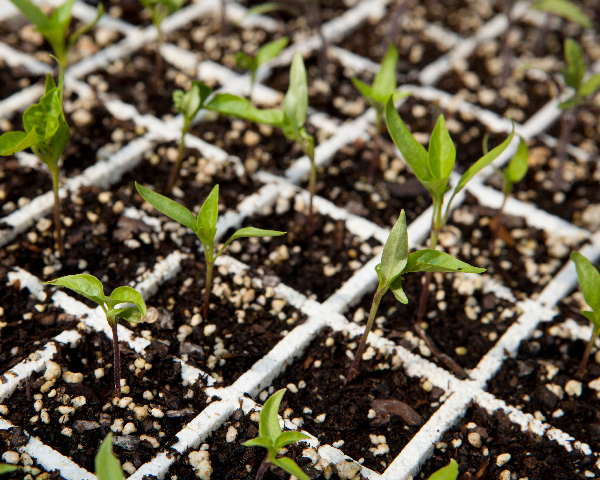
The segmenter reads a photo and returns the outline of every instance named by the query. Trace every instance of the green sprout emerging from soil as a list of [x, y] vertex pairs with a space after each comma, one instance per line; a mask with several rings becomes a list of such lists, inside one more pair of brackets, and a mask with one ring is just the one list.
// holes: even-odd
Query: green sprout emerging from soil
[[448, 272], [481, 273], [486, 269], [474, 267], [453, 257], [442, 251], [427, 249], [420, 250], [409, 255], [408, 235], [404, 209], [400, 215], [392, 229], [383, 249], [381, 263], [375, 267], [379, 280], [379, 284], [374, 296], [366, 327], [345, 381], [347, 385], [355, 376], [370, 331], [374, 322], [381, 299], [387, 291], [391, 290], [397, 300], [404, 304], [409, 302], [402, 288], [403, 275], [414, 272]]
[[223, 253], [230, 243], [239, 238], [282, 236], [285, 232], [248, 227], [241, 228], [231, 235], [215, 255], [214, 250], [214, 241], [217, 230], [219, 189], [218, 184], [213, 188], [201, 207], [197, 217], [186, 207], [172, 200], [141, 185], [136, 182], [136, 188], [142, 198], [162, 213], [192, 230], [198, 237], [204, 250], [206, 265], [205, 300], [203, 311], [204, 320], [208, 318], [210, 298], [212, 287], [212, 274], [215, 260]]
[[252, 96], [255, 83], [256, 72], [261, 65], [273, 59], [289, 44], [289, 37], [282, 37], [282, 38], [269, 42], [259, 48], [254, 56], [249, 55], [241, 51], [235, 53], [235, 60], [238, 67], [242, 69], [249, 70], [251, 75], [251, 83], [249, 96], [249, 100], [252, 101]]
[[160, 50], [163, 43], [163, 35], [161, 26], [166, 17], [178, 10], [183, 6], [186, 0], [139, 0], [142, 5], [150, 12], [152, 22], [156, 28], [157, 32], [157, 38], [155, 56], [156, 54], [156, 67], [154, 80], [156, 85], [159, 85], [162, 80], [163, 60]]
[[102, 442], [95, 458], [95, 472], [98, 480], [123, 480], [124, 476], [122, 468], [119, 461], [112, 451], [112, 433], [109, 433]]
[[587, 258], [577, 252], [573, 252], [570, 257], [576, 265], [577, 274], [580, 287], [584, 297], [585, 301], [592, 310], [582, 310], [582, 314], [592, 323], [592, 334], [584, 352], [577, 375], [580, 380], [583, 377], [591, 350], [600, 334], [600, 273]]
[[68, 60], [69, 52], [81, 35], [85, 34], [92, 29], [99, 19], [104, 13], [104, 8], [102, 3], [98, 3], [96, 18], [90, 23], [79, 28], [70, 35], [66, 34], [71, 21], [71, 10], [76, 0], [68, 0], [49, 15], [44, 14], [40, 8], [28, 0], [10, 0], [29, 21], [35, 25], [37, 29], [51, 45], [62, 69], [66, 68]]
[[[87, 274], [77, 274], [63, 277], [47, 282], [47, 284], [67, 288], [81, 295], [98, 304], [105, 314], [108, 323], [112, 330], [114, 358], [114, 373], [115, 395], [119, 398], [121, 393], [120, 376], [120, 357], [117, 328], [117, 319], [121, 318], [131, 323], [142, 323], [147, 312], [146, 306], [141, 294], [131, 287], [127, 286], [118, 287], [111, 293], [110, 297], [105, 296], [102, 283], [94, 276]], [[116, 307], [121, 304], [132, 304], [134, 306]]]
[[374, 144], [370, 166], [368, 174], [368, 182], [372, 184], [379, 157], [379, 152], [378, 145], [382, 143], [381, 134], [381, 128], [386, 104], [391, 97], [395, 100], [411, 95], [409, 92], [400, 92], [396, 91], [397, 86], [396, 77], [396, 66], [398, 59], [398, 49], [391, 43], [383, 59], [379, 70], [374, 79], [372, 86], [368, 85], [357, 78], [353, 78], [352, 81], [355, 86], [367, 101], [375, 110], [376, 114]]
[[296, 463], [292, 459], [285, 457], [278, 457], [279, 450], [284, 447], [302, 440], [311, 438], [303, 433], [295, 431], [289, 431], [283, 432], [279, 424], [278, 415], [279, 406], [286, 389], [283, 388], [272, 395], [265, 403], [260, 411], [259, 426], [259, 436], [243, 443], [244, 446], [255, 446], [262, 447], [267, 449], [267, 456], [260, 466], [256, 476], [256, 480], [261, 480], [269, 465], [272, 464], [281, 468], [285, 471], [301, 480], [309, 480], [309, 478]]
[[165, 193], [169, 195], [178, 177], [184, 155], [184, 137], [188, 132], [192, 122], [199, 110], [205, 107], [205, 103], [208, 97], [212, 92], [212, 88], [199, 81], [193, 81], [190, 90], [186, 93], [182, 90], [175, 90], [172, 95], [174, 105], [177, 111], [183, 115], [183, 124], [181, 137], [178, 152], [178, 156], [176, 162], [171, 171]]
[[[514, 137], [514, 128], [506, 140], [489, 152], [485, 154], [466, 170], [459, 180], [447, 204], [444, 213], [444, 195], [450, 189], [448, 185], [456, 157], [456, 150], [447, 129], [444, 116], [440, 115], [431, 135], [428, 151], [419, 143], [410, 132], [400, 117], [394, 106], [393, 100], [391, 97], [387, 103], [385, 113], [388, 130], [394, 142], [400, 151], [407, 164], [419, 180], [432, 196], [433, 206], [432, 222], [430, 236], [430, 248], [435, 249], [438, 243], [438, 236], [440, 231], [446, 224], [449, 217], [451, 204], [455, 197], [477, 173], [490, 164], [508, 147]], [[438, 351], [421, 326], [425, 314], [428, 290], [432, 272], [426, 272], [415, 328], [417, 332], [430, 347], [434, 355], [438, 356]], [[444, 363], [458, 375], [464, 378], [465, 374], [459, 365], [448, 357], [444, 356]]]
[[59, 160], [70, 137], [70, 130], [65, 118], [62, 106], [63, 98], [63, 71], [60, 66], [60, 71], [58, 87], [49, 73], [46, 77], [45, 92], [38, 104], [30, 106], [24, 113], [22, 119], [25, 132], [17, 131], [4, 133], [0, 138], [0, 155], [5, 156], [30, 148], [42, 162], [48, 166], [51, 175], [54, 197], [54, 213], [55, 239], [58, 252], [63, 253], [63, 243], [61, 229], [59, 189]]
[[301, 148], [304, 154], [309, 158], [311, 166], [308, 190], [310, 194], [307, 222], [307, 240], [312, 236], [313, 228], [313, 198], [315, 193], [316, 171], [314, 148], [314, 137], [307, 132], [305, 126], [308, 109], [308, 96], [307, 75], [301, 53], [297, 52], [294, 57], [291, 65], [289, 86], [281, 110], [275, 109], [259, 109], [253, 106], [248, 99], [229, 94], [217, 94], [206, 107], [223, 115], [228, 115], [259, 123], [280, 127], [287, 138], [296, 142]]
[[457, 462], [452, 458], [450, 462], [447, 466], [443, 467], [432, 474], [427, 480], [456, 480], [458, 476], [459, 471], [458, 470], [458, 466]]

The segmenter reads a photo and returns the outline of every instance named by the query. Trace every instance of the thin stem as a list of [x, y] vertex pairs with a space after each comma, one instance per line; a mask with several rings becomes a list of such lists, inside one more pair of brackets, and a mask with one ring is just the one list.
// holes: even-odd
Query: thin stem
[[577, 114], [577, 107], [573, 107], [572, 109], [566, 110], [561, 119], [561, 130], [557, 149], [558, 165], [554, 173], [554, 191], [556, 192], [562, 190], [563, 176], [564, 164], [566, 163], [567, 155], [567, 147], [571, 140], [572, 132], [576, 122]]
[[184, 155], [185, 144], [184, 143], [184, 138], [189, 128], [189, 122], [184, 118], [184, 125], [182, 129], [182, 133], [178, 150], [178, 158], [171, 171], [165, 192], [165, 195], [169, 195], [178, 177]]
[[378, 166], [379, 162], [379, 145], [380, 135], [382, 116], [382, 111], [379, 109], [377, 109], [376, 116], [376, 123], [375, 127], [376, 131], [373, 140], [373, 144], [371, 161], [368, 174], [368, 183], [372, 185], [374, 181], [375, 172]]
[[54, 214], [55, 234], [55, 238], [57, 249], [60, 254], [64, 254], [64, 248], [61, 229], [60, 209], [59, 186], [59, 168], [50, 168], [54, 197]]
[[355, 355], [354, 359], [343, 384], [345, 385], [349, 384], [357, 373], [358, 365], [362, 356], [362, 354], [366, 344], [367, 338], [371, 330], [381, 299], [387, 290], [387, 286], [379, 287], [374, 296], [371, 308], [366, 327]]
[[307, 221], [307, 240], [311, 239], [313, 232], [313, 198], [315, 194], [316, 175], [317, 175], [316, 167], [314, 157], [314, 155], [309, 157], [310, 159], [311, 165], [308, 190], [310, 195], [309, 202], [308, 216]]
[[156, 62], [156, 67], [154, 81], [156, 86], [160, 86], [162, 82], [163, 59], [161, 52], [161, 48], [163, 41], [163, 36], [162, 31], [159, 25], [156, 25], [157, 31], [156, 52], [155, 50]]
[[505, 193], [504, 197], [503, 202], [500, 208], [499, 208], [495, 217], [495, 221], [496, 223], [492, 232], [492, 236], [488, 246], [488, 249], [490, 253], [493, 251], [496, 239], [497, 239], [501, 226], [501, 222], [504, 208], [508, 197], [509, 196]]
[[252, 98], [255, 84], [256, 70], [252, 70], [251, 75], [251, 80], [249, 96], [249, 101], [252, 102]]
[[268, 468], [270, 462], [269, 461], [269, 457], [268, 452], [265, 458], [261, 464], [257, 472], [256, 479], [257, 480], [261, 480]]
[[593, 346], [600, 333], [600, 327], [594, 327], [591, 338], [587, 345], [582, 358], [580, 366], [577, 372], [576, 377], [580, 380], [583, 378], [588, 360]]
[[207, 320], [209, 311], [210, 298], [212, 287], [212, 275], [213, 271], [214, 261], [209, 261], [207, 260], [206, 264], [207, 268], [206, 272], [205, 293], [205, 299], [204, 306], [203, 310], [204, 320]]
[[415, 325], [415, 329], [417, 333], [425, 343], [433, 355], [440, 361], [461, 380], [467, 378], [467, 375], [463, 368], [455, 361], [450, 357], [444, 353], [436, 346], [434, 342], [427, 334], [421, 325], [417, 323]]
[[511, 14], [511, 1], [505, 0], [504, 5], [504, 12], [507, 18], [508, 24], [502, 36], [500, 53], [500, 57], [502, 61], [502, 66], [501, 79], [502, 85], [505, 83], [511, 72], [510, 58], [511, 49], [509, 45], [509, 39], [510, 33], [514, 25], [514, 20]]
[[114, 362], [114, 378], [115, 394], [117, 398], [120, 398], [121, 391], [120, 360], [120, 352], [118, 343], [117, 322], [114, 318], [112, 323], [109, 321], [112, 330], [113, 340]]

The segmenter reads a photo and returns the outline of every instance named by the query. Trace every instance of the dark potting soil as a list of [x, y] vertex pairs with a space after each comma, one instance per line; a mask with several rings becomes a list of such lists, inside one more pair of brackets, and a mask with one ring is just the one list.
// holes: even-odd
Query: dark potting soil
[[305, 214], [291, 210], [282, 214], [274, 214], [249, 218], [243, 221], [243, 225], [288, 232], [285, 236], [273, 237], [267, 241], [260, 239], [243, 243], [241, 252], [231, 252], [231, 255], [250, 265], [254, 269], [261, 268], [268, 275], [274, 275], [280, 278], [281, 282], [308, 296], [315, 295], [317, 300], [322, 302], [335, 292], [354, 272], [349, 263], [354, 262], [356, 269], [370, 259], [371, 254], [364, 254], [361, 248], [370, 251], [378, 242], [372, 239], [364, 242], [346, 230], [342, 221], [337, 221], [318, 213], [314, 213], [314, 228], [312, 237], [307, 241], [306, 226], [307, 222]]
[[[347, 339], [344, 334], [326, 329], [314, 339], [309, 350], [286, 370], [274, 383], [275, 390], [288, 386], [288, 390], [281, 403], [283, 410], [290, 409], [289, 418], [299, 417], [303, 423], [302, 428], [318, 438], [321, 444], [332, 444], [363, 465], [379, 472], [383, 471], [435, 411], [444, 392], [437, 387], [428, 392], [421, 387], [419, 379], [406, 376], [392, 357], [376, 351], [372, 360], [360, 362], [360, 372], [346, 388], [343, 384], [360, 338]], [[294, 394], [290, 389], [289, 384], [296, 386], [298, 391]], [[385, 442], [380, 438], [375, 441], [373, 436], [385, 436]]]
[[43, 75], [35, 75], [28, 71], [26, 67], [22, 66], [17, 66], [13, 67], [5, 64], [3, 61], [0, 70], [0, 100], [3, 100], [7, 98], [11, 95], [39, 82], [41, 85], [43, 81]]
[[[589, 325], [589, 321], [582, 316], [575, 302], [567, 304], [563, 301], [559, 306], [559, 313], [552, 321], [541, 325], [531, 339], [522, 342], [516, 358], [509, 357], [505, 361], [501, 369], [490, 383], [489, 390], [503, 400], [541, 418], [539, 414], [543, 415], [543, 421], [572, 435], [577, 439], [588, 444], [594, 452], [600, 447], [600, 398], [597, 391], [589, 387], [589, 383], [600, 376], [600, 366], [594, 359], [594, 354], [590, 355], [584, 377], [580, 380], [576, 376], [588, 340], [565, 338], [561, 325], [570, 318], [581, 325]], [[581, 391], [579, 395], [570, 390], [576, 381], [581, 382]]]
[[160, 314], [157, 323], [141, 326], [151, 331], [151, 336], [168, 346], [169, 354], [182, 357], [184, 361], [220, 379], [226, 385], [233, 383], [257, 361], [264, 356], [294, 327], [304, 322], [305, 316], [289, 305], [274, 296], [272, 288], [260, 288], [252, 283], [252, 275], [249, 271], [235, 275], [222, 275], [218, 272], [228, 270], [223, 267], [215, 268], [209, 318], [203, 319], [203, 309], [205, 294], [205, 267], [203, 258], [182, 260], [182, 269], [176, 278], [163, 284], [156, 295], [146, 302], [158, 309]]
[[[544, 479], [563, 479], [583, 480], [587, 478], [586, 471], [598, 473], [598, 469], [594, 467], [595, 457], [583, 455], [575, 450], [569, 452], [562, 446], [555, 442], [528, 432], [522, 432], [520, 426], [513, 423], [503, 411], [497, 410], [491, 414], [477, 405], [473, 405], [467, 411], [465, 416], [458, 425], [444, 434], [441, 441], [437, 444], [432, 457], [428, 460], [417, 478], [424, 479], [440, 468], [448, 464], [453, 457], [458, 462], [460, 478], [490, 480], [500, 478], [501, 472], [508, 470], [515, 478]], [[469, 433], [479, 433], [482, 446], [477, 448], [468, 442]], [[497, 465], [497, 456], [508, 453], [511, 459], [501, 467]]]
[[502, 12], [502, 3], [497, 1], [487, 2], [473, 2], [466, 0], [445, 0], [441, 1], [433, 0], [426, 0], [419, 3], [419, 7], [412, 9], [418, 12], [429, 22], [436, 24], [453, 31], [465, 37], [473, 35], [486, 21], [490, 19], [496, 14]]
[[0, 271], [0, 304], [2, 308], [0, 320], [0, 372], [5, 372], [45, 345], [47, 341], [63, 331], [74, 327], [78, 321], [74, 316], [65, 314], [62, 310], [52, 305], [51, 301], [42, 301], [29, 292], [26, 288], [20, 289], [19, 282], [7, 283], [6, 269], [2, 267]]
[[[3, 474], [3, 480], [23, 480], [27, 474], [39, 476], [48, 473], [48, 480], [66, 480], [60, 474], [58, 470], [48, 471], [35, 460], [26, 453], [21, 456], [20, 468], [13, 472]], [[2, 454], [6, 451], [15, 451], [22, 441], [27, 441], [29, 438], [22, 434], [22, 430], [15, 427], [5, 430], [0, 430], [0, 453]], [[29, 457], [26, 462], [31, 464], [25, 467], [23, 459]]]
[[[91, 333], [74, 348], [63, 346], [56, 361], [65, 371], [83, 374], [83, 382], [69, 383], [60, 377], [50, 388], [41, 388], [46, 382], [43, 372], [34, 375], [26, 384], [19, 387], [12, 396], [7, 419], [30, 435], [38, 436], [42, 441], [89, 471], [94, 471], [94, 459], [101, 442], [110, 431], [114, 432], [113, 449], [121, 463], [129, 462], [137, 468], [152, 458], [158, 449], [166, 446], [183, 427], [206, 406], [206, 397], [199, 383], [191, 386], [182, 386], [180, 366], [158, 341], [147, 347], [144, 355], [140, 356], [121, 343], [121, 374], [127, 386], [121, 396], [121, 403], [113, 398], [114, 390], [112, 341], [103, 334]], [[133, 362], [140, 357], [145, 360], [143, 368], [136, 367]], [[104, 376], [98, 377], [98, 368], [103, 369]], [[39, 411], [33, 406], [37, 402], [40, 407]], [[48, 415], [46, 424], [43, 412]], [[127, 427], [130, 422], [134, 428]]]
[[[279, 8], [265, 14], [269, 16], [286, 23], [286, 28], [293, 31], [299, 28], [307, 23], [316, 26], [315, 22], [320, 18], [322, 22], [326, 22], [342, 15], [348, 8], [346, 4], [343, 0], [318, 0], [299, 4], [296, 2], [282, 2]], [[264, 4], [261, 0], [243, 0], [239, 2], [249, 8]]]
[[[382, 153], [372, 140], [366, 144], [361, 140], [357, 140], [354, 144], [343, 147], [337, 152], [330, 165], [318, 173], [317, 194], [354, 214], [362, 216], [382, 227], [392, 227], [399, 216], [400, 211], [404, 208], [409, 223], [419, 216], [431, 203], [431, 196], [415, 176], [406, 167], [404, 161], [394, 158], [389, 158], [387, 153]], [[371, 164], [374, 152], [378, 159], [378, 167], [375, 171], [372, 184], [368, 180]], [[383, 140], [391, 146], [391, 141]]]
[[[432, 276], [424, 321], [428, 324], [426, 333], [439, 349], [463, 367], [469, 369], [475, 368], [481, 359], [490, 349], [516, 318], [513, 308], [513, 303], [499, 298], [493, 293], [484, 293], [483, 280], [455, 274], [437, 274]], [[406, 276], [402, 286], [409, 301], [409, 305], [404, 305], [397, 301], [391, 293], [386, 294], [381, 300], [374, 328], [380, 330], [385, 337], [417, 353], [427, 353], [429, 360], [437, 362], [437, 359], [429, 354], [414, 329], [414, 324], [417, 319], [422, 288], [423, 274], [411, 274]], [[372, 304], [372, 294], [367, 294], [359, 305], [350, 309], [348, 317], [361, 325], [365, 324]]]
[[[592, 158], [597, 158], [598, 152], [598, 145], [600, 141], [600, 129], [599, 110], [593, 103], [592, 106], [577, 110], [577, 116], [576, 120], [569, 143], [575, 146], [582, 148], [583, 150], [592, 154]], [[561, 136], [562, 121], [558, 120], [548, 130], [548, 134], [557, 139]]]

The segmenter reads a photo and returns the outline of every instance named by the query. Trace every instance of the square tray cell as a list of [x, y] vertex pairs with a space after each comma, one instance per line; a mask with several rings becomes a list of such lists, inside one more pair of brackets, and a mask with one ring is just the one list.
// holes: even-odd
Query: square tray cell
[[214, 270], [212, 295], [208, 319], [202, 317], [205, 294], [205, 267], [203, 258], [182, 260], [182, 268], [177, 277], [161, 285], [157, 294], [147, 300], [147, 304], [158, 309], [159, 317], [156, 323], [139, 326], [145, 338], [151, 338], [163, 343], [170, 353], [210, 374], [226, 385], [230, 385], [266, 354], [293, 328], [304, 321], [305, 316], [274, 294], [273, 286], [263, 287], [253, 282], [253, 275], [248, 271], [234, 275], [227, 273], [227, 267], [221, 266]]
[[599, 473], [598, 468], [594, 466], [595, 456], [585, 456], [577, 451], [568, 452], [564, 447], [555, 442], [528, 432], [522, 432], [520, 426], [512, 423], [506, 414], [499, 410], [491, 414], [476, 404], [468, 409], [464, 418], [453, 428], [444, 434], [441, 441], [437, 443], [432, 458], [427, 461], [416, 479], [425, 479], [435, 471], [449, 463], [453, 457], [458, 463], [460, 475], [472, 478], [514, 478], [564, 478], [583, 480]]

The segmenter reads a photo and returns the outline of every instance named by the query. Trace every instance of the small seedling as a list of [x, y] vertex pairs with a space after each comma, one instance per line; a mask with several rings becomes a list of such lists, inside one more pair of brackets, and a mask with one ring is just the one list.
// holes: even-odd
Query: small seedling
[[[490, 249], [491, 251], [500, 230], [502, 213], [508, 198], [515, 184], [522, 180], [525, 176], [528, 170], [528, 163], [529, 149], [524, 139], [521, 137], [519, 145], [515, 154], [511, 159], [505, 169], [501, 170], [494, 166], [495, 171], [503, 178], [503, 186], [502, 190], [504, 194], [503, 202], [497, 213], [494, 223], [492, 237], [490, 241]], [[484, 148], [484, 153], [487, 153], [487, 148]]]
[[379, 157], [379, 150], [376, 146], [381, 143], [381, 126], [386, 104], [391, 97], [394, 101], [407, 96], [411, 93], [397, 91], [396, 72], [396, 66], [398, 59], [398, 49], [391, 43], [383, 59], [379, 70], [374, 79], [372, 86], [368, 85], [357, 78], [353, 78], [352, 81], [355, 86], [367, 101], [375, 110], [376, 114], [374, 144], [370, 166], [368, 174], [368, 182], [372, 184]]
[[267, 456], [260, 466], [256, 476], [256, 480], [261, 480], [270, 463], [281, 468], [285, 471], [301, 480], [309, 480], [309, 478], [302, 470], [292, 459], [285, 457], [278, 457], [279, 450], [284, 447], [302, 440], [311, 438], [303, 433], [295, 431], [287, 431], [283, 432], [279, 424], [278, 415], [279, 406], [286, 389], [283, 388], [272, 395], [265, 403], [260, 411], [259, 424], [259, 436], [243, 443], [244, 446], [255, 446], [262, 447], [267, 449]]
[[456, 480], [458, 476], [459, 471], [458, 470], [458, 466], [457, 462], [452, 458], [450, 462], [447, 466], [443, 467], [432, 474], [427, 480]]
[[181, 90], [175, 90], [172, 95], [174, 105], [177, 111], [183, 115], [183, 122], [182, 133], [179, 146], [177, 160], [171, 171], [165, 193], [170, 194], [179, 174], [184, 154], [184, 137], [188, 132], [191, 125], [192, 121], [200, 109], [204, 108], [206, 100], [212, 92], [212, 88], [199, 81], [193, 81], [190, 90], [186, 93]]
[[5, 156], [30, 148], [42, 162], [48, 166], [51, 176], [54, 195], [54, 212], [55, 238], [58, 252], [63, 253], [63, 244], [61, 230], [59, 188], [59, 169], [58, 162], [70, 137], [70, 130], [65, 118], [62, 106], [63, 92], [63, 69], [59, 66], [60, 71], [58, 87], [49, 73], [46, 77], [45, 92], [38, 104], [30, 106], [23, 114], [23, 123], [25, 131], [16, 131], [4, 133], [0, 138], [0, 155]]
[[579, 24], [584, 28], [592, 28], [593, 24], [591, 20], [577, 4], [568, 0], [536, 0], [531, 6], [533, 9], [553, 14], [561, 17], [566, 20]]
[[316, 173], [316, 168], [314, 150], [314, 137], [307, 132], [305, 126], [308, 109], [308, 96], [307, 75], [301, 53], [297, 52], [294, 57], [291, 66], [289, 87], [284, 99], [282, 109], [258, 109], [252, 105], [248, 99], [228, 94], [217, 94], [206, 107], [224, 115], [229, 115], [259, 123], [263, 123], [281, 128], [287, 138], [296, 142], [310, 161], [311, 166], [308, 190], [310, 195], [307, 223], [307, 238], [311, 239], [313, 228], [313, 198], [315, 193]]
[[152, 22], [156, 28], [157, 32], [156, 54], [156, 67], [154, 80], [157, 85], [162, 81], [163, 59], [160, 50], [163, 43], [163, 36], [161, 26], [166, 17], [178, 10], [183, 6], [186, 0], [139, 0], [142, 5], [150, 11]]
[[[63, 277], [47, 282], [47, 284], [67, 288], [81, 295], [98, 304], [105, 314], [108, 323], [111, 328], [113, 338], [115, 395], [119, 398], [121, 393], [120, 378], [120, 357], [117, 328], [117, 319], [121, 318], [131, 323], [141, 323], [146, 315], [146, 306], [141, 294], [131, 287], [127, 286], [118, 287], [111, 293], [110, 297], [105, 296], [102, 283], [94, 276], [87, 274], [77, 274]], [[133, 304], [133, 307], [116, 307], [123, 303]]]
[[112, 451], [112, 433], [109, 433], [102, 442], [95, 458], [95, 472], [98, 480], [124, 480], [124, 474], [120, 463]]
[[249, 55], [241, 51], [235, 53], [234, 57], [238, 67], [242, 69], [249, 70], [251, 75], [251, 83], [249, 96], [249, 100], [252, 101], [252, 96], [255, 83], [256, 72], [261, 65], [273, 59], [289, 44], [289, 37], [282, 37], [282, 38], [272, 41], [260, 47], [254, 56]]
[[417, 251], [409, 255], [408, 235], [404, 209], [400, 215], [392, 229], [383, 249], [381, 263], [375, 267], [379, 280], [379, 284], [374, 296], [366, 327], [345, 381], [347, 385], [355, 376], [370, 331], [374, 322], [381, 299], [387, 291], [391, 290], [397, 300], [404, 304], [409, 302], [402, 288], [403, 275], [414, 272], [448, 272], [481, 273], [486, 269], [474, 267], [453, 257], [442, 251], [427, 249]]
[[104, 13], [104, 8], [102, 3], [98, 3], [96, 18], [90, 23], [78, 29], [70, 35], [67, 36], [67, 31], [71, 21], [71, 10], [76, 0], [67, 0], [64, 4], [57, 8], [48, 16], [44, 14], [40, 8], [28, 0], [10, 0], [32, 24], [36, 25], [37, 29], [51, 45], [58, 60], [60, 67], [64, 70], [67, 66], [69, 52], [80, 36], [92, 29], [99, 19]]
[[592, 334], [584, 352], [580, 366], [577, 373], [579, 380], [583, 377], [591, 350], [600, 334], [600, 273], [587, 258], [577, 252], [572, 252], [570, 257], [576, 265], [577, 274], [580, 287], [585, 301], [592, 310], [582, 310], [582, 314], [592, 323]]
[[[435, 249], [438, 242], [438, 236], [441, 229], [447, 223], [453, 199], [477, 173], [490, 164], [508, 147], [514, 137], [514, 128], [506, 140], [476, 161], [460, 178], [446, 206], [445, 213], [443, 211], [445, 193], [449, 190], [448, 182], [456, 159], [456, 151], [446, 126], [444, 116], [440, 114], [431, 136], [428, 151], [415, 139], [403, 122], [390, 99], [387, 103], [385, 113], [388, 130], [394, 142], [399, 149], [406, 162], [418, 179], [431, 194], [433, 202], [433, 211], [430, 238], [430, 248]], [[416, 331], [423, 337], [427, 336], [420, 326], [424, 318], [431, 274], [427, 271], [420, 301], [419, 311], [415, 325]], [[458, 371], [455, 363], [452, 369]], [[430, 344], [430, 339], [423, 339]], [[460, 376], [464, 373], [458, 370]]]
[[3, 474], [12, 472], [17, 470], [19, 467], [15, 465], [0, 463], [0, 475]]
[[573, 89], [573, 94], [557, 106], [564, 111], [561, 120], [561, 131], [557, 147], [558, 165], [555, 171], [555, 180], [554, 184], [556, 191], [562, 190], [563, 171], [567, 156], [567, 147], [570, 143], [572, 132], [576, 122], [579, 109], [583, 106], [597, 106], [592, 102], [592, 98], [600, 89], [600, 73], [593, 74], [583, 82], [586, 71], [586, 64], [581, 46], [574, 40], [569, 38], [564, 42], [564, 53], [566, 65], [562, 70], [565, 85]]
[[219, 186], [217, 185], [213, 188], [201, 207], [197, 217], [188, 209], [182, 205], [158, 193], [144, 187], [136, 182], [136, 188], [142, 198], [162, 213], [192, 230], [198, 237], [205, 252], [206, 272], [204, 313], [204, 319], [208, 318], [209, 305], [212, 286], [212, 274], [215, 261], [225, 250], [231, 242], [239, 238], [282, 236], [285, 232], [248, 227], [237, 230], [223, 245], [215, 255], [214, 250], [214, 241], [217, 230]]

